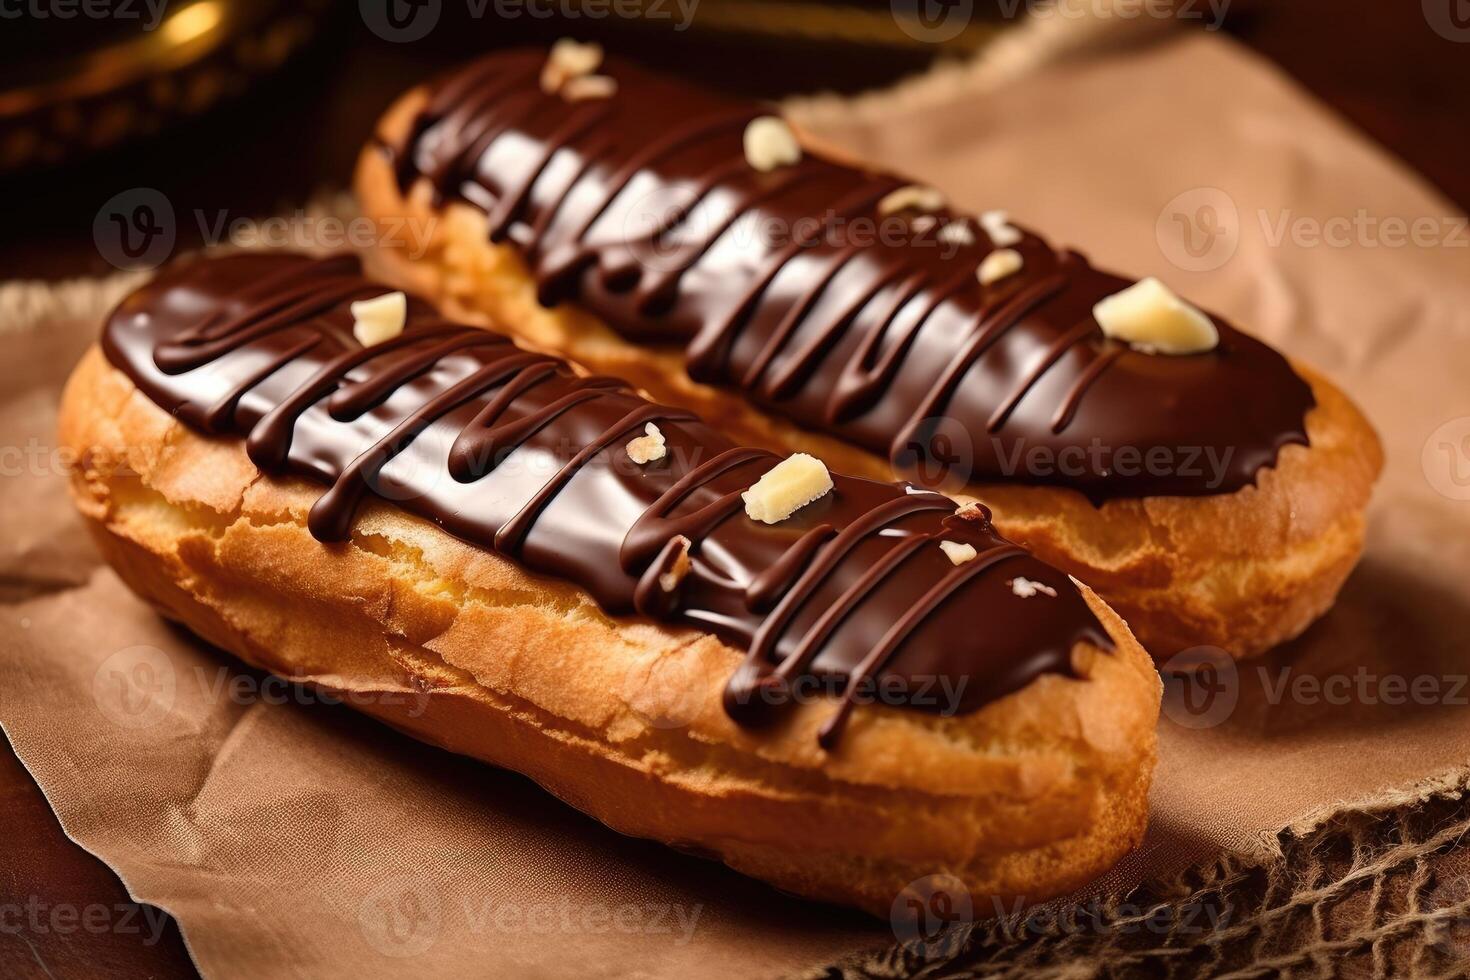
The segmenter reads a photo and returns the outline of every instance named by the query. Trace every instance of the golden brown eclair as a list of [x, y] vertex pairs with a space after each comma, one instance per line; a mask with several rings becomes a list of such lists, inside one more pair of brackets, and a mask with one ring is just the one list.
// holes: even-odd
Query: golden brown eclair
[[[772, 286], [730, 320], [725, 281], [751, 277], [771, 253], [793, 265], [799, 252], [749, 244], [746, 265], [726, 257], [726, 273], [704, 271], [733, 232], [715, 218], [693, 223], [698, 257], [679, 267], [694, 284], [670, 273], [678, 253], [641, 246], [644, 224], [608, 217], [623, 205], [687, 219], [692, 199], [718, 191], [746, 195], [739, 207], [765, 218], [838, 211], [843, 187], [868, 181], [877, 190], [859, 210], [882, 213], [877, 193], [902, 183], [808, 154], [776, 191], [740, 162], [740, 124], [759, 111], [617, 63], [600, 68], [617, 86], [600, 118], [589, 102], [541, 91], [535, 53], [493, 56], [397, 101], [360, 157], [354, 188], [365, 214], [381, 223], [381, 246], [368, 259], [380, 274], [429, 296], [460, 318], [487, 318], [525, 342], [635, 382], [659, 400], [692, 408], [747, 444], [810, 452], [846, 471], [875, 477], [916, 476], [874, 445], [906, 433], [883, 401], [854, 401], [852, 378], [882, 365], [850, 353], [898, 331], [902, 273], [916, 268], [917, 296], [933, 294], [929, 317], [957, 297], [980, 311], [974, 335], [957, 329], [930, 344], [934, 358], [970, 343], [991, 353], [954, 362], [972, 371], [946, 380], [947, 361], [915, 364], [909, 394], [981, 454], [990, 414], [1000, 452], [1057, 448], [1050, 420], [1069, 415], [1073, 450], [1110, 439], [1128, 449], [1168, 448], [1171, 472], [1128, 480], [1093, 467], [1072, 482], [997, 477], [994, 465], [971, 467], [945, 488], [984, 500], [1002, 531], [1098, 589], [1157, 658], [1206, 643], [1246, 658], [1293, 637], [1329, 608], [1362, 550], [1367, 502], [1383, 461], [1377, 435], [1351, 401], [1319, 373], [1286, 360], [1217, 318], [1223, 352], [1173, 358], [1120, 349], [1090, 325], [1090, 301], [1126, 284], [1016, 228], [1004, 228], [1026, 265], [999, 284], [976, 285], [974, 270], [1002, 241], [991, 241], [994, 218], [976, 221], [941, 208], [938, 220], [965, 226], [969, 241], [953, 276], [933, 256], [933, 248], [853, 246], [858, 256], [897, 257], [898, 274], [852, 286], [853, 303], [821, 312], [838, 273], [783, 290]], [[666, 145], [641, 130], [619, 143], [618, 132], [651, 112], [669, 133]], [[917, 362], [925, 334], [915, 326], [906, 358]], [[567, 218], [579, 209], [610, 223], [608, 228]], [[924, 386], [950, 384], [945, 401], [928, 399]], [[698, 306], [716, 326], [692, 326]], [[843, 253], [833, 265], [846, 273], [856, 262]], [[1076, 378], [1067, 392], [1047, 371]], [[844, 404], [867, 412], [844, 421]], [[808, 165], [817, 176], [797, 186]]]
[[[1066, 649], [1063, 663], [967, 710], [943, 713], [886, 703], [857, 706], [838, 742], [820, 743], [840, 700], [827, 693], [791, 705], [772, 721], [751, 725], [733, 719], [726, 698], [749, 654], [655, 602], [641, 615], [609, 614], [584, 585], [552, 574], [547, 542], [580, 543], [595, 559], [608, 544], [562, 506], [640, 492], [644, 480], [673, 479], [642, 468], [606, 476], [585, 458], [518, 544], [448, 533], [454, 515], [431, 509], [469, 486], [476, 506], [513, 490], [518, 501], [554, 478], [509, 456], [463, 484], [432, 467], [369, 479], [351, 464], [373, 457], [379, 438], [478, 371], [508, 363], [551, 386], [545, 399], [584, 398], [540, 433], [587, 437], [586, 420], [654, 412], [673, 451], [708, 433], [697, 420], [649, 404], [625, 387], [605, 385], [440, 320], [411, 302], [403, 346], [343, 368], [298, 405], [317, 368], [356, 359], [351, 302], [383, 292], [340, 264], [241, 256], [172, 269], [124, 302], [68, 382], [61, 411], [61, 442], [76, 456], [71, 492], [103, 554], [135, 592], [207, 640], [275, 674], [341, 690], [410, 693], [412, 697], [353, 698], [352, 704], [426, 741], [527, 774], [558, 796], [617, 830], [714, 854], [733, 867], [802, 895], [859, 906], [884, 916], [907, 885], [932, 873], [957, 876], [974, 896], [1045, 898], [1082, 885], [1137, 843], [1145, 826], [1159, 696], [1158, 676], [1122, 620], [1088, 589], [951, 516], [932, 531], [994, 548], [1008, 562], [964, 581], [960, 613], [1012, 609], [1007, 619], [981, 617], [950, 645], [984, 660], [986, 630], [1048, 641], [1052, 619], [1078, 614], [1101, 632]], [[675, 589], [712, 588], [738, 572], [741, 540], [788, 542], [733, 512], [712, 529], [692, 530], [691, 566]], [[902, 582], [880, 583], [872, 602], [964, 569], [940, 555], [922, 539]], [[394, 448], [400, 461], [418, 448], [443, 463], [439, 424], [465, 425], [473, 400]], [[905, 491], [839, 476], [830, 497], [908, 501]], [[1053, 597], [1012, 595], [1005, 581], [1020, 570], [1052, 584]], [[503, 408], [511, 426], [543, 409], [529, 384]], [[343, 471], [365, 480], [337, 536], [333, 507], [355, 490]], [[823, 652], [872, 630], [860, 622], [852, 634], [830, 633]], [[877, 558], [854, 551], [846, 582]], [[289, 425], [272, 427], [272, 408], [294, 404]], [[567, 575], [620, 589], [572, 562]], [[851, 527], [838, 501], [825, 512], [830, 522]], [[938, 495], [922, 495], [939, 521]], [[707, 601], [691, 590], [686, 607]]]

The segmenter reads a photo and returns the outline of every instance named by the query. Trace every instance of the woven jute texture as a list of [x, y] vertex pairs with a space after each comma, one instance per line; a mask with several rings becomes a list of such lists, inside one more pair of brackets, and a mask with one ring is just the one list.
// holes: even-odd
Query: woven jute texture
[[1470, 833], [1470, 805], [1463, 773], [1445, 789], [1413, 802], [1395, 793], [1373, 804], [1342, 809], [1322, 819], [1282, 831], [1277, 837], [1279, 856], [1255, 864], [1224, 857], [1167, 882], [1140, 887], [1129, 894], [1064, 908], [1032, 911], [973, 925], [926, 946], [915, 944], [850, 958], [810, 977], [1015, 977], [1100, 978], [1145, 976], [1238, 978], [1287, 977], [1445, 978], [1470, 976], [1470, 847], [1463, 846]]

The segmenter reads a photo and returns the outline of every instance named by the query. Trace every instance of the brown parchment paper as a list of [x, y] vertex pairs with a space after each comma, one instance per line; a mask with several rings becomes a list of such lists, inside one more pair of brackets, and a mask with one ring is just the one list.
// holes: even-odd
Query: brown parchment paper
[[[1373, 506], [1368, 552], [1333, 612], [1302, 638], [1258, 663], [1221, 673], [1213, 702], [1175, 681], [1166, 700], [1150, 833], [1143, 847], [1089, 891], [1117, 891], [1215, 859], [1244, 865], [1276, 857], [1284, 828], [1305, 832], [1343, 804], [1376, 801], [1375, 814], [1456, 785], [1470, 756], [1466, 642], [1470, 593], [1470, 245], [1457, 210], [1266, 66], [1220, 38], [1194, 35], [991, 84], [959, 71], [853, 105], [817, 99], [792, 107], [807, 130], [938, 185], [969, 208], [1001, 207], [1062, 242], [1085, 242], [1097, 262], [1160, 278], [1332, 374], [1368, 411], [1388, 445], [1388, 467]], [[175, 914], [200, 971], [211, 976], [770, 976], [801, 972], [894, 939], [888, 925], [786, 897], [714, 864], [610, 833], [518, 778], [417, 744], [309, 691], [272, 683], [160, 621], [100, 566], [70, 510], [52, 428], [60, 382], [127, 281], [0, 285], [0, 723], [74, 839], [115, 868], [135, 897]], [[1400, 242], [1386, 219], [1420, 226], [1419, 241]]]

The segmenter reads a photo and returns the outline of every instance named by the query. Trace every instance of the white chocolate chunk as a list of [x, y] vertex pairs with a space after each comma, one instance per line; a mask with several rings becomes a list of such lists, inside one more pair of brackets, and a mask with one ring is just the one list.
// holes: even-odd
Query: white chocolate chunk
[[371, 299], [352, 302], [349, 308], [354, 320], [353, 335], [366, 348], [392, 339], [403, 333], [406, 322], [407, 301], [404, 292], [395, 291]]
[[973, 560], [978, 555], [974, 545], [946, 540], [941, 540], [939, 546], [952, 563], [957, 566]]
[[1023, 237], [1022, 233], [1016, 228], [1009, 224], [1008, 212], [1001, 210], [990, 210], [982, 213], [979, 217], [979, 223], [993, 243], [998, 248], [1012, 246], [1019, 243]]
[[691, 545], [690, 538], [680, 535], [675, 537], [678, 546], [678, 550], [669, 569], [658, 576], [658, 583], [662, 591], [666, 593], [673, 593], [688, 572], [690, 567], [689, 553]]
[[930, 212], [942, 209], [946, 202], [944, 195], [935, 188], [911, 184], [895, 189], [880, 200], [877, 206], [877, 211], [880, 216], [887, 216], [908, 209], [924, 212]]
[[964, 246], [974, 245], [975, 241], [975, 236], [968, 223], [963, 220], [955, 220], [947, 223], [941, 227], [937, 234], [938, 239], [946, 243]]
[[625, 448], [630, 459], [640, 465], [664, 458], [666, 451], [665, 437], [654, 423], [650, 422], [645, 427], [645, 435], [637, 437], [628, 442]]
[[568, 38], [563, 38], [555, 42], [540, 77], [541, 89], [549, 94], [556, 94], [569, 80], [592, 74], [602, 64], [603, 50], [600, 44], [594, 43], [583, 44]]
[[1012, 275], [1023, 267], [1023, 258], [1019, 252], [1011, 248], [1000, 248], [988, 253], [977, 268], [977, 277], [982, 285], [988, 286]]
[[560, 93], [566, 101], [575, 102], [594, 99], [611, 98], [617, 91], [616, 79], [603, 75], [587, 75], [568, 79], [561, 87]]
[[1098, 302], [1093, 309], [1093, 315], [1106, 336], [1123, 341], [1144, 352], [1177, 355], [1205, 352], [1217, 346], [1219, 339], [1218, 330], [1208, 316], [1184, 301], [1157, 279], [1150, 277]]
[[1051, 597], [1056, 597], [1057, 593], [1055, 589], [1043, 583], [1022, 577], [1017, 577], [1008, 583], [1014, 595], [1023, 598], [1030, 598], [1038, 594], [1042, 594]]
[[793, 165], [801, 161], [801, 150], [794, 134], [785, 120], [775, 116], [763, 116], [752, 120], [744, 130], [743, 139], [744, 155], [749, 165], [757, 171], [768, 172], [782, 166]]
[[832, 479], [824, 464], [813, 456], [803, 453], [796, 453], [783, 460], [766, 473], [748, 490], [742, 494], [746, 513], [751, 519], [772, 525], [784, 520], [803, 507], [826, 495], [833, 487]]

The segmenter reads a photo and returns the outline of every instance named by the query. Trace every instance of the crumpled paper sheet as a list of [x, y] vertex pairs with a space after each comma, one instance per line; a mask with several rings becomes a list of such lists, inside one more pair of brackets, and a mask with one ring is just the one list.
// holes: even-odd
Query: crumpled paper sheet
[[[1331, 373], [1367, 409], [1389, 447], [1388, 469], [1373, 506], [1368, 553], [1333, 612], [1303, 638], [1223, 679], [1207, 709], [1176, 682], [1166, 703], [1151, 829], [1145, 845], [1091, 890], [1124, 888], [1225, 851], [1267, 858], [1275, 831], [1341, 804], [1425, 785], [1470, 760], [1463, 688], [1470, 621], [1470, 345], [1470, 254], [1455, 209], [1263, 64], [1218, 37], [1186, 36], [1157, 47], [1055, 69], [987, 94], [940, 87], [865, 102], [861, 115], [796, 110], [809, 130], [940, 186], [966, 207], [1001, 207], [1062, 242], [1086, 242], [1098, 262], [1162, 279]], [[99, 565], [67, 502], [52, 427], [61, 379], [97, 328], [83, 311], [103, 309], [117, 286], [76, 283], [64, 303], [21, 283], [0, 287], [0, 495], [0, 723], [74, 839], [114, 867], [136, 897], [173, 912], [203, 974], [353, 978], [391, 974], [566, 976], [784, 975], [893, 939], [885, 924], [786, 897], [713, 864], [610, 833], [517, 777], [427, 748], [316, 695], [269, 681], [159, 620]], [[1303, 227], [1357, 216], [1441, 222], [1438, 245], [1375, 246], [1361, 230], [1339, 245], [1304, 245]], [[1393, 677], [1438, 685], [1428, 703], [1394, 704]], [[31, 330], [6, 332], [50, 305], [61, 311]]]
[[[352, 698], [297, 688], [243, 666], [153, 614], [102, 565], [70, 506], [54, 437], [55, 406], [64, 376], [95, 334], [95, 320], [55, 319], [23, 333], [0, 334], [0, 445], [5, 446], [0, 564], [0, 723], [72, 838], [116, 869], [134, 897], [174, 913], [202, 974], [225, 976], [362, 977], [412, 971], [415, 975], [645, 977], [772, 975], [819, 965], [886, 934], [863, 916], [789, 898], [718, 865], [614, 833], [545, 794], [528, 780], [424, 745], [349, 710]], [[17, 297], [37, 286], [0, 286], [0, 313], [15, 312]], [[96, 286], [99, 299], [118, 290]]]

